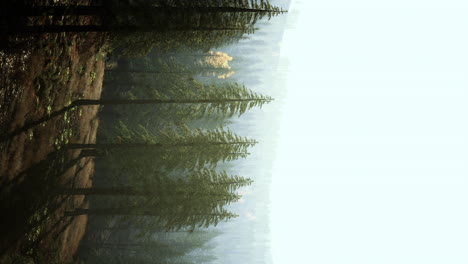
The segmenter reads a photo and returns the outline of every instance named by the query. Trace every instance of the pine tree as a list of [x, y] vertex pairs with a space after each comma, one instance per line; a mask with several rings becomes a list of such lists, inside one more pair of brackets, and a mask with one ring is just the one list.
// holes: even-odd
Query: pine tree
[[129, 196], [146, 196], [152, 199], [162, 194], [166, 194], [166, 189], [171, 188], [168, 194], [171, 198], [178, 194], [191, 195], [200, 194], [200, 200], [202, 196], [211, 197], [215, 197], [216, 201], [225, 204], [232, 202], [240, 198], [240, 196], [231, 194], [236, 190], [241, 187], [247, 186], [251, 184], [252, 180], [238, 176], [229, 176], [225, 171], [217, 172], [212, 169], [202, 169], [202, 170], [194, 172], [185, 179], [178, 179], [174, 180], [160, 175], [147, 175], [144, 181], [137, 183], [133, 183], [133, 186], [115, 187], [101, 187], [79, 188], [65, 188], [57, 190], [59, 193], [69, 195], [106, 195]]
[[135, 99], [131, 100], [121, 99], [83, 99], [77, 100], [72, 103], [73, 106], [98, 105], [137, 105], [152, 104], [156, 105], [161, 104], [197, 104], [199, 111], [205, 114], [209, 114], [215, 112], [230, 116], [236, 113], [240, 115], [244, 113], [248, 110], [254, 107], [260, 107], [264, 104], [273, 101], [271, 97], [255, 93], [236, 83], [232, 83], [222, 87], [217, 87], [213, 85], [208, 86], [200, 85], [194, 91], [175, 89], [173, 90], [174, 98], [169, 98], [154, 91], [155, 99]]
[[177, 210], [175, 212], [171, 212], [171, 210], [162, 211], [149, 207], [142, 208], [134, 207], [128, 207], [126, 208], [115, 208], [93, 209], [76, 209], [73, 211], [66, 213], [66, 216], [91, 215], [118, 215], [141, 216], [150, 216], [157, 217], [165, 227], [167, 231], [178, 230], [187, 227], [202, 227], [206, 228], [210, 226], [215, 226], [222, 221], [226, 221], [239, 216], [229, 212], [224, 209], [216, 209], [208, 211], [194, 212], [194, 210], [187, 211]]
[[129, 128], [120, 135], [114, 139], [113, 143], [70, 144], [66, 145], [68, 149], [96, 149], [100, 150], [123, 149], [152, 149], [175, 150], [182, 147], [186, 148], [195, 147], [219, 147], [231, 146], [231, 153], [243, 153], [250, 147], [257, 143], [255, 140], [241, 137], [228, 130], [218, 129], [209, 131], [205, 131], [201, 129], [189, 130], [187, 127], [181, 126], [182, 132], [173, 129], [161, 131], [159, 135], [155, 135], [142, 127], [138, 129]]
[[[16, 16], [41, 16], [56, 15], [60, 16], [73, 15], [93, 15], [100, 18], [100, 23], [92, 25], [45, 25], [25, 26], [20, 23], [12, 24], [8, 29], [8, 34], [23, 33], [30, 33], [35, 34], [69, 32], [107, 32], [111, 34], [113, 48], [128, 47], [128, 44], [133, 44], [131, 48], [124, 48], [121, 52], [127, 56], [147, 54], [154, 45], [160, 49], [178, 49], [184, 46], [190, 46], [194, 49], [202, 49], [207, 50], [238, 41], [255, 30], [255, 23], [264, 17], [270, 18], [283, 12], [278, 8], [273, 6], [266, 1], [196, 1], [190, 2], [154, 1], [138, 2], [128, 5], [78, 6], [21, 6], [12, 9]], [[145, 31], [149, 34], [140, 34]]]
[[185, 227], [207, 227], [218, 223], [222, 220], [227, 220], [236, 216], [224, 209], [225, 206], [240, 199], [240, 197], [236, 192], [239, 188], [250, 185], [252, 180], [238, 176], [230, 176], [225, 172], [217, 172], [213, 170], [205, 169], [182, 178], [172, 178], [167, 176], [149, 175], [144, 179], [133, 183], [133, 187], [74, 189], [63, 189], [62, 192], [66, 194], [80, 194], [138, 196], [142, 197], [137, 203], [125, 204], [112, 208], [90, 209], [77, 209], [67, 214], [71, 216], [84, 214], [150, 216], [157, 217], [159, 223], [163, 224], [166, 230], [179, 230]]

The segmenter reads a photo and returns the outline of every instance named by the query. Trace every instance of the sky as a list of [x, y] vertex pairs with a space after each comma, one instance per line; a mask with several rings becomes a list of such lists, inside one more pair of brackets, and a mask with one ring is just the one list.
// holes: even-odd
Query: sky
[[361, 264], [468, 263], [468, 228], [467, 193], [468, 125], [466, 118], [468, 111], [468, 38], [466, 32], [468, 25], [468, 2], [452, 0], [439, 1], [397, 0], [393, 1], [337, 0], [293, 0], [289, 11], [291, 20], [285, 30], [280, 53], [282, 68], [288, 68], [285, 86], [285, 97], [281, 98], [279, 128], [272, 174], [270, 205], [271, 246], [273, 263]]
[[[225, 80], [229, 82], [237, 82], [256, 92], [273, 97], [274, 101], [259, 108], [255, 106], [240, 117], [234, 117], [228, 128], [236, 134], [257, 140], [258, 144], [248, 150], [250, 154], [247, 158], [229, 162], [232, 166], [229, 170], [230, 174], [251, 178], [255, 182], [250, 186], [242, 189], [241, 193], [243, 197], [239, 203], [235, 203], [230, 206], [229, 210], [239, 215], [239, 217], [216, 227], [224, 234], [214, 239], [215, 254], [218, 259], [213, 263], [234, 264], [271, 264], [271, 241], [270, 237], [269, 212], [270, 205], [269, 194], [271, 185], [272, 167], [276, 144], [278, 140], [278, 118], [280, 109], [284, 102], [282, 98], [286, 92], [284, 81], [287, 65], [278, 65], [281, 61], [279, 51], [285, 26], [288, 22], [288, 13], [274, 17], [270, 20], [263, 19], [257, 23], [258, 30], [247, 39], [220, 49], [234, 58], [229, 64], [236, 73]], [[276, 0], [270, 2], [287, 10], [289, 0]]]

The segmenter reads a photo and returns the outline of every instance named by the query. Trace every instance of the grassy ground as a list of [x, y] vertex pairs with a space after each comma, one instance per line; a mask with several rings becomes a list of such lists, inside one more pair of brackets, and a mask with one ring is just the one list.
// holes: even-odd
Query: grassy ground
[[[78, 207], [86, 207], [86, 202], [82, 196], [70, 197], [55, 195], [54, 190], [60, 187], [86, 187], [91, 185], [91, 179], [94, 169], [93, 159], [79, 157], [79, 150], [67, 150], [63, 148], [68, 142], [94, 143], [99, 122], [97, 118], [98, 107], [94, 106], [75, 108], [57, 116], [53, 115], [77, 99], [84, 98], [96, 99], [100, 97], [104, 70], [104, 58], [103, 41], [92, 33], [79, 35], [75, 34], [48, 34], [27, 42], [32, 43], [8, 52], [0, 52], [0, 208], [2, 216], [0, 220], [0, 263], [8, 263], [15, 260], [40, 259], [45, 263], [64, 262], [72, 261], [85, 230], [87, 220], [86, 216], [72, 218], [64, 216], [64, 213]], [[43, 121], [36, 125], [38, 119]]]

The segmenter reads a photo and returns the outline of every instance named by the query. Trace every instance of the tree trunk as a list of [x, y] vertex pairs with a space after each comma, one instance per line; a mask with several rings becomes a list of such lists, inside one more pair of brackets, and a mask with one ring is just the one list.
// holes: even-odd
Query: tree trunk
[[104, 15], [109, 12], [116, 11], [115, 13], [119, 15], [132, 14], [151, 14], [185, 13], [195, 14], [200, 13], [280, 13], [275, 10], [265, 10], [249, 8], [227, 7], [174, 7], [136, 6], [130, 6], [120, 7], [116, 6], [116, 8], [100, 6], [86, 6], [82, 5], [78, 6], [73, 6], [68, 6], [19, 6], [13, 8], [17, 15], [22, 16], [45, 16], [54, 15], [63, 16], [67, 15], [84, 16], [91, 16]]
[[84, 149], [80, 152], [80, 156], [81, 158], [92, 157], [101, 157], [105, 156], [105, 154], [101, 152], [96, 149]]
[[125, 70], [121, 70], [113, 69], [105, 70], [106, 72], [119, 73], [191, 73], [195, 74], [199, 71], [228, 71], [232, 69], [224, 68], [205, 68], [197, 67], [193, 69], [195, 70], [193, 71], [167, 71], [147, 70], [137, 70], [133, 69]]
[[25, 6], [17, 7], [16, 12], [18, 16], [64, 16], [68, 15], [81, 16], [96, 16], [105, 15], [107, 8], [103, 6], [83, 6], [85, 5], [75, 6], [70, 5], [68, 6]]
[[170, 231], [164, 231], [166, 230], [159, 228], [161, 227], [156, 228], [137, 226], [117, 226], [113, 227], [103, 227], [98, 229], [103, 231], [107, 230], [111, 231], [128, 230], [144, 230], [148, 231], [148, 230], [153, 233], [162, 233], [166, 234], [179, 233], [197, 233], [192, 230], [188, 230]]
[[[104, 208], [102, 209], [76, 209], [73, 211], [69, 211], [65, 213], [65, 216], [93, 215], [121, 215], [142, 216], [167, 216], [167, 214], [162, 214], [154, 210], [135, 210], [135, 208]], [[217, 214], [190, 214], [190, 213], [186, 216], [216, 216], [220, 217], [227, 215]], [[180, 214], [174, 214], [175, 217]]]
[[85, 243], [81, 245], [84, 246], [96, 248], [119, 249], [131, 249], [135, 247], [136, 248], [141, 248], [162, 247], [169, 247], [168, 245], [162, 244], [139, 243], [89, 243]]
[[[86, 147], [81, 151], [80, 156], [82, 158], [91, 157], [89, 158], [96, 157], [105, 157], [106, 155], [105, 153], [101, 152], [97, 149], [87, 149], [85, 148], [89, 145], [85, 145]], [[229, 155], [237, 156], [240, 155], [250, 155], [250, 153], [246, 152], [244, 153], [229, 153]], [[79, 144], [69, 144], [68, 147], [71, 148], [77, 148], [76, 146]]]
[[94, 105], [130, 105], [153, 104], [187, 104], [210, 103], [222, 103], [237, 102], [270, 101], [266, 99], [241, 99], [233, 98], [231, 99], [136, 99], [132, 100], [122, 99], [85, 99], [77, 100], [72, 103], [73, 106]]
[[143, 32], [160, 32], [183, 31], [237, 31], [244, 30], [247, 28], [213, 27], [180, 27], [176, 28], [164, 27], [147, 26], [125, 25], [105, 26], [107, 25], [44, 25], [40, 26], [24, 26], [12, 27], [7, 33], [14, 34], [12, 33], [23, 34], [32, 34], [55, 33], [73, 32], [74, 33], [97, 32], [122, 32], [126, 33]]
[[137, 196], [141, 196], [153, 194], [148, 192], [142, 191], [135, 188], [129, 187], [110, 187], [106, 188], [96, 187], [90, 188], [68, 188], [56, 189], [56, 193], [60, 194], [69, 195], [108, 195]]
[[110, 149], [133, 148], [161, 148], [188, 147], [204, 145], [225, 145], [244, 144], [251, 143], [249, 142], [239, 142], [214, 142], [192, 143], [169, 144], [155, 143], [150, 144], [148, 143], [120, 143], [122, 144], [116, 143], [98, 143], [90, 144], [86, 143], [80, 144], [70, 144], [66, 145], [66, 149]]

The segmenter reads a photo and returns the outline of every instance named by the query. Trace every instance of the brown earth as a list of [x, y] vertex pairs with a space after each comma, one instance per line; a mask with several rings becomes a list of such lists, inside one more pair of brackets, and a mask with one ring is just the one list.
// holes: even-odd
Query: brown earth
[[[34, 47], [29, 47], [9, 53], [0, 51], [0, 136], [0, 172], [0, 209], [3, 213], [0, 222], [0, 263], [7, 263], [17, 255], [37, 257], [47, 260], [71, 261], [75, 256], [85, 231], [87, 216], [71, 217], [65, 216], [65, 212], [78, 208], [86, 207], [87, 203], [83, 196], [72, 196], [54, 195], [54, 190], [63, 187], [91, 187], [91, 177], [94, 171], [94, 161], [89, 158], [80, 158], [80, 150], [65, 150], [66, 143], [94, 143], [99, 122], [97, 118], [98, 106], [76, 107], [54, 117], [54, 113], [68, 106], [75, 100], [82, 98], [100, 99], [104, 69], [102, 42], [95, 34], [48, 34], [36, 39]], [[44, 120], [39, 124], [29, 127], [39, 120]]]

